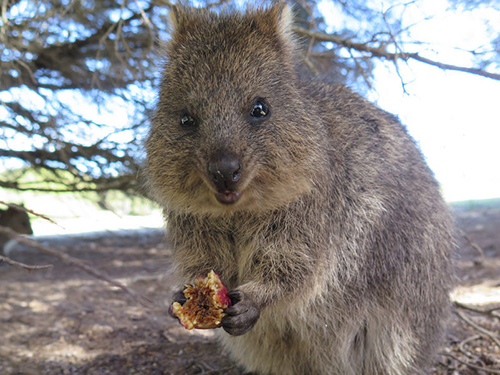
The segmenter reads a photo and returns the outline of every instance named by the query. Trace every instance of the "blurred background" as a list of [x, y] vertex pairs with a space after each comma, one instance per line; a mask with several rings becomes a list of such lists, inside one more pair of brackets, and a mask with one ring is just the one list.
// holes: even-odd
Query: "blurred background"
[[[162, 227], [161, 211], [146, 198], [140, 177], [140, 166], [144, 159], [143, 143], [148, 129], [148, 119], [155, 105], [162, 61], [161, 41], [168, 39], [168, 14], [173, 2], [166, 0], [5, 0], [0, 3], [0, 200], [24, 205], [55, 220], [60, 227], [38, 218], [31, 218], [35, 235], [114, 229]], [[413, 1], [337, 0], [307, 1], [291, 1], [296, 16], [294, 32], [302, 47], [301, 54], [305, 73], [346, 84], [362, 95], [400, 118], [419, 145], [440, 184], [446, 200], [461, 209], [498, 204], [500, 196], [500, 2], [496, 0], [417, 0]], [[256, 2], [221, 1], [182, 1], [187, 5], [209, 8], [221, 12], [255, 6]]]

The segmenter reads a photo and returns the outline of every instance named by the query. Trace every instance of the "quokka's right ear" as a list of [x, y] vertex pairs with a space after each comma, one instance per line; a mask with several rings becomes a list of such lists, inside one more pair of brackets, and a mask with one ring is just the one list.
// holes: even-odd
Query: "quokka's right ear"
[[187, 10], [187, 9], [181, 5], [174, 5], [170, 8], [169, 15], [169, 26], [171, 29], [172, 34], [174, 32], [180, 28], [186, 17], [185, 18]]
[[294, 43], [292, 35], [293, 18], [293, 14], [292, 7], [287, 3], [283, 1], [278, 3], [272, 7], [269, 11], [277, 26], [277, 31], [283, 41], [292, 45]]
[[177, 4], [171, 7], [168, 15], [169, 17], [169, 21], [167, 25], [167, 29], [171, 37], [171, 39], [163, 43], [163, 47], [167, 50], [174, 45], [176, 45], [183, 37], [187, 33], [189, 33], [190, 27], [193, 23], [193, 12], [192, 8]]

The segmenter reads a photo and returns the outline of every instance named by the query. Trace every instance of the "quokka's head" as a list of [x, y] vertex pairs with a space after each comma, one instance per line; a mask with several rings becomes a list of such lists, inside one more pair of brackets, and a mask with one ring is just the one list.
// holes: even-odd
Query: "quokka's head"
[[280, 4], [266, 10], [260, 9], [241, 14], [217, 14], [204, 10], [180, 8], [172, 9], [173, 36], [166, 46], [166, 62], [162, 78], [159, 100], [147, 144], [147, 170], [153, 196], [164, 206], [170, 209], [196, 213], [224, 214], [244, 210], [260, 211], [280, 207], [312, 189], [323, 153], [320, 146], [324, 138], [325, 128], [316, 113], [314, 106], [299, 87], [296, 71], [297, 49], [291, 35], [291, 12], [288, 6]]

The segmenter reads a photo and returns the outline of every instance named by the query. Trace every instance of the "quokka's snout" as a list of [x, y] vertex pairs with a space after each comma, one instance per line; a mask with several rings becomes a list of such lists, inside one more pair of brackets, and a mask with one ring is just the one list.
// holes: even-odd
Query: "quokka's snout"
[[207, 170], [208, 175], [211, 181], [218, 192], [232, 192], [236, 191], [238, 183], [243, 172], [243, 166], [239, 157], [231, 153], [224, 152], [220, 152], [215, 154], [208, 163]]
[[237, 202], [241, 196], [241, 194], [239, 182], [243, 173], [243, 167], [241, 159], [233, 153], [224, 151], [219, 151], [212, 156], [207, 166], [207, 174], [210, 181], [217, 192], [215, 195], [217, 199], [220, 203], [229, 205]]

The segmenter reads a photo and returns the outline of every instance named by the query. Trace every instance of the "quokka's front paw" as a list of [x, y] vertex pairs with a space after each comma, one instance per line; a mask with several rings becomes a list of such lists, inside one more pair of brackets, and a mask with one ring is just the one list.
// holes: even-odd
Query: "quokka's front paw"
[[234, 336], [239, 336], [244, 334], [250, 330], [256, 323], [260, 315], [260, 308], [254, 301], [242, 292], [238, 290], [227, 293], [232, 302], [232, 306], [225, 310], [225, 316], [222, 320], [222, 328], [228, 333]]

